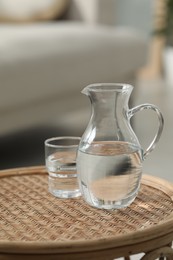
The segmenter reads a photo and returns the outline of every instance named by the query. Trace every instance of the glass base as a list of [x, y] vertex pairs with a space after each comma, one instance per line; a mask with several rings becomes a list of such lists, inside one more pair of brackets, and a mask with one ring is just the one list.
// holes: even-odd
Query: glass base
[[67, 176], [62, 178], [58, 177], [55, 177], [49, 176], [48, 181], [48, 188], [50, 193], [56, 197], [63, 198], [72, 198], [79, 197], [81, 194], [78, 184], [76, 174], [75, 175]]
[[49, 188], [49, 192], [54, 196], [60, 198], [75, 198], [81, 196], [81, 194], [80, 190], [75, 190], [73, 191], [69, 190], [71, 191], [65, 190], [50, 190]]

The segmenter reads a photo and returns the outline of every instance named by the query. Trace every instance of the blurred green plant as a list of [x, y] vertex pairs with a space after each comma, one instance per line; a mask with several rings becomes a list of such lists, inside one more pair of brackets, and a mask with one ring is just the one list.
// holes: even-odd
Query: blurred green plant
[[155, 30], [155, 32], [157, 35], [161, 35], [165, 37], [165, 44], [171, 46], [173, 46], [173, 0], [165, 0], [165, 8], [164, 12], [161, 13], [162, 17], [157, 17], [162, 20], [162, 24], [161, 28]]

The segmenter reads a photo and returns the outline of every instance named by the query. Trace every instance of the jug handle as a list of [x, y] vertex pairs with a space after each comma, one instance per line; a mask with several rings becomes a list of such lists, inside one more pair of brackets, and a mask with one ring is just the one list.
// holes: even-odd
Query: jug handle
[[133, 107], [135, 108], [129, 109], [128, 115], [130, 119], [135, 113], [136, 113], [141, 111], [145, 109], [150, 109], [156, 112], [156, 113], [158, 117], [159, 124], [158, 129], [153, 140], [146, 150], [144, 151], [143, 156], [144, 161], [148, 155], [155, 149], [155, 147], [159, 140], [163, 130], [164, 122], [163, 116], [161, 112], [158, 107], [152, 104], [142, 104], [140, 105]]

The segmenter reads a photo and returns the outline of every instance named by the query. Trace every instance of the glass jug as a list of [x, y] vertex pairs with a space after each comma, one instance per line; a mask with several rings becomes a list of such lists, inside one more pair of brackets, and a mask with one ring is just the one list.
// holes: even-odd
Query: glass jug
[[[130, 95], [133, 89], [133, 86], [126, 84], [116, 84], [112, 83], [108, 84], [93, 84], [88, 86], [83, 89], [82, 93], [88, 96], [90, 99], [92, 107], [92, 114], [88, 125], [81, 139], [78, 150], [77, 159], [77, 168], [79, 185], [83, 196], [87, 203], [95, 207], [105, 209], [113, 209], [126, 207], [132, 203], [136, 196], [139, 189], [142, 173], [142, 162], [155, 147], [161, 135], [163, 128], [163, 117], [159, 109], [155, 106], [151, 104], [142, 104], [131, 109], [128, 106]], [[133, 115], [144, 109], [151, 109], [155, 111], [158, 117], [159, 125], [158, 130], [152, 142], [144, 152], [130, 124], [130, 120]]]

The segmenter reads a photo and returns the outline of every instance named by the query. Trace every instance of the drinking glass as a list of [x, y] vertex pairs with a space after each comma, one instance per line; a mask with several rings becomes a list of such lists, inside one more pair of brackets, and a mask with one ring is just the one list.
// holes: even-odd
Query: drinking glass
[[77, 197], [81, 195], [78, 184], [76, 166], [76, 156], [80, 139], [80, 137], [66, 136], [60, 137], [55, 137], [45, 140], [45, 158], [46, 166], [48, 173], [48, 188], [50, 193], [57, 197], [62, 198], [72, 198]]

